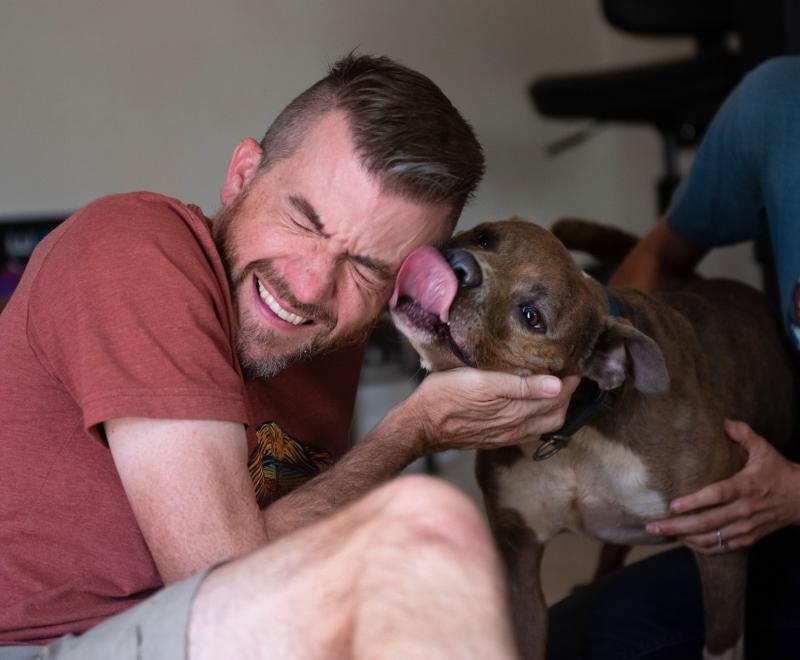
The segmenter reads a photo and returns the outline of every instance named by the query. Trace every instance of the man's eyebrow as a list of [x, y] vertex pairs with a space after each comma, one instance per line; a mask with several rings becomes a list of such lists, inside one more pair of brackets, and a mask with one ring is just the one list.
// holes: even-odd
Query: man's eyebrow
[[327, 238], [330, 235], [326, 233], [322, 222], [319, 215], [309, 201], [304, 197], [297, 195], [290, 195], [289, 198], [290, 203], [310, 221], [321, 235]]
[[[291, 204], [309, 220], [323, 237], [328, 238], [331, 236], [325, 230], [321, 218], [312, 205], [306, 198], [300, 195], [290, 195], [289, 200]], [[392, 278], [393, 274], [389, 265], [382, 261], [369, 256], [355, 255], [349, 255], [350, 260], [362, 265], [371, 270], [382, 280], [388, 280]]]
[[388, 264], [368, 256], [354, 255], [350, 255], [350, 259], [362, 265], [371, 270], [382, 280], [390, 280], [393, 275], [392, 271]]

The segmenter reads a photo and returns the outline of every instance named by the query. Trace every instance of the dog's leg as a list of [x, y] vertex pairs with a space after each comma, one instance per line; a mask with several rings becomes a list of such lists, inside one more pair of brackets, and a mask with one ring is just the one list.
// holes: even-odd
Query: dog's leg
[[497, 516], [492, 516], [492, 525], [495, 538], [506, 568], [513, 624], [521, 657], [525, 660], [545, 660], [547, 624], [547, 610], [540, 584], [540, 568], [543, 546], [537, 539], [535, 533], [525, 525], [520, 516], [514, 511], [504, 510]]
[[704, 660], [744, 660], [744, 626], [747, 564], [747, 550], [742, 550], [724, 554], [711, 556], [695, 553], [695, 557], [699, 568], [704, 602], [706, 639], [703, 651]]

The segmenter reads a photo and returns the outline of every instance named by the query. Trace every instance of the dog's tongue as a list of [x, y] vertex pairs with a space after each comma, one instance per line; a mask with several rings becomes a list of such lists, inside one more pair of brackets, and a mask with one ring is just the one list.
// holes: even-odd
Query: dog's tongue
[[435, 315], [445, 324], [448, 320], [448, 313], [457, 291], [458, 285], [456, 277], [449, 265], [439, 252], [431, 247], [424, 246], [417, 249], [407, 256], [400, 268], [396, 279], [395, 288], [389, 304], [394, 308], [401, 296], [408, 296], [428, 312]]

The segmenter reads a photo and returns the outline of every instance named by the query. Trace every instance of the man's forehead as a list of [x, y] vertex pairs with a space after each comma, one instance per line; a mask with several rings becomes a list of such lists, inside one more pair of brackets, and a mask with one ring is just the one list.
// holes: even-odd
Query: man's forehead
[[407, 253], [423, 244], [441, 245], [450, 233], [449, 208], [439, 205], [435, 206], [415, 203], [389, 194], [384, 203], [376, 206], [374, 215], [357, 213], [352, 217], [337, 217], [336, 213], [326, 214], [324, 197], [309, 198], [299, 193], [286, 195], [287, 203], [293, 213], [299, 214], [322, 238], [337, 240], [343, 237], [351, 248], [350, 255], [352, 259], [384, 276], [391, 275]]
[[277, 161], [266, 171], [256, 196], [256, 203], [278, 196], [281, 206], [292, 214], [299, 214], [316, 227], [320, 235], [338, 238], [355, 231], [356, 235], [346, 235], [352, 246], [351, 254], [364, 258], [363, 262], [393, 271], [408, 252], [423, 244], [441, 246], [451, 234], [453, 209], [450, 204], [424, 203], [383, 184], [381, 176], [367, 171], [353, 144], [347, 119], [343, 112], [333, 111], [322, 115], [308, 127], [308, 133], [295, 152]]

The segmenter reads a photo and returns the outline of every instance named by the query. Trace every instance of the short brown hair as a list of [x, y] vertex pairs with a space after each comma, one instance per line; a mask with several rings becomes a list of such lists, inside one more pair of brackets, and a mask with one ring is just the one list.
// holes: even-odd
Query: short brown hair
[[483, 153], [472, 129], [439, 88], [427, 77], [385, 57], [351, 54], [334, 63], [324, 78], [302, 93], [283, 110], [267, 131], [260, 144], [263, 151], [261, 170], [267, 169], [275, 162], [291, 155], [299, 146], [310, 123], [329, 111], [342, 110], [347, 118], [356, 148], [366, 169], [380, 178], [384, 189], [417, 202], [452, 205], [454, 224], [464, 205], [473, 194], [485, 170]]

